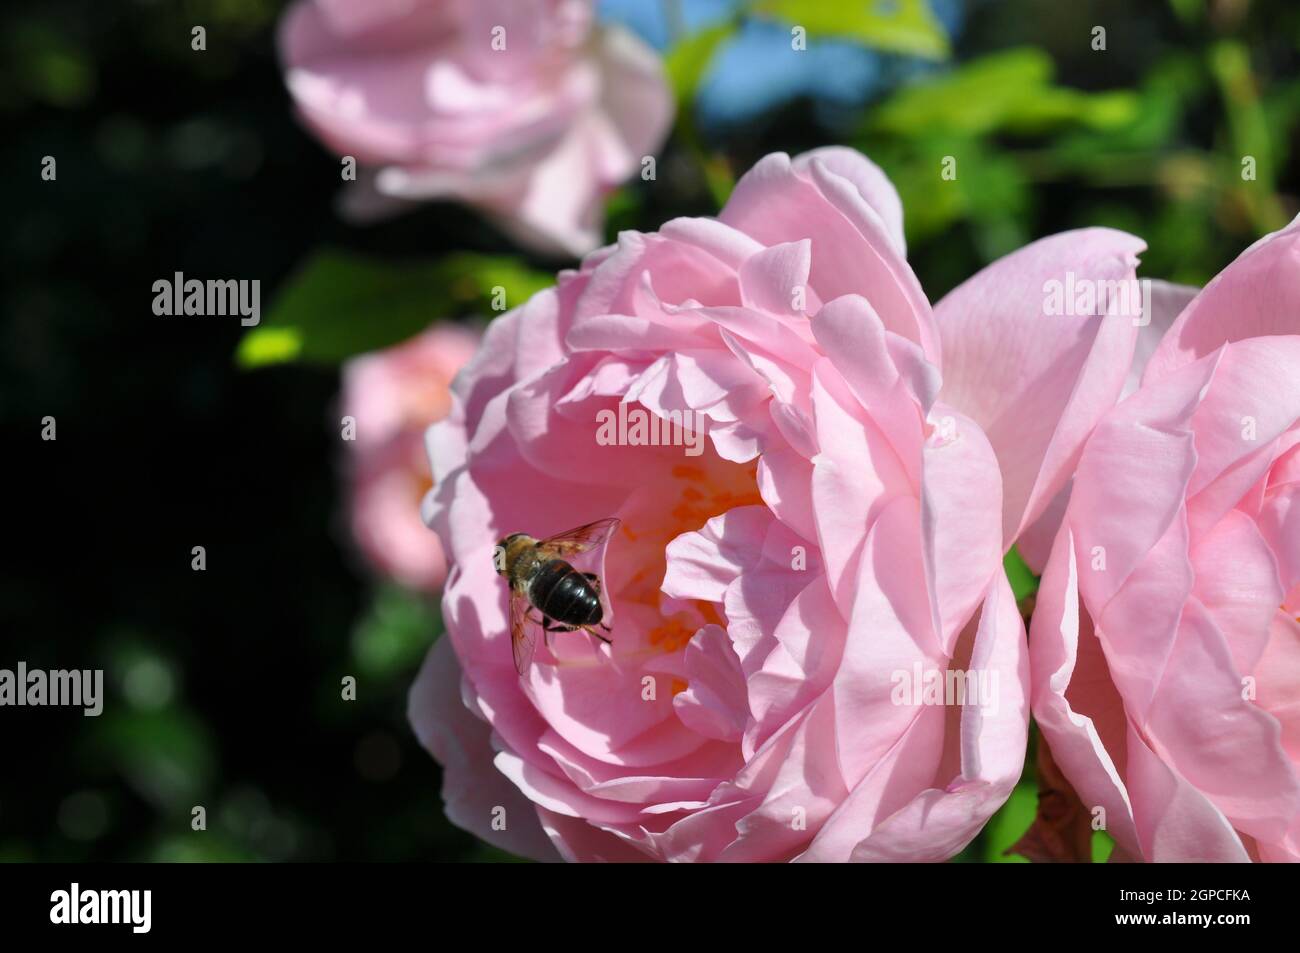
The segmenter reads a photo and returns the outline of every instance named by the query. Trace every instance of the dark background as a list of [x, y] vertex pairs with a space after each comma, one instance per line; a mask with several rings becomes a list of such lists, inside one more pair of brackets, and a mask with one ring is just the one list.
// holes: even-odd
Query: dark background
[[[325, 244], [392, 258], [434, 258], [448, 250], [513, 251], [499, 234], [466, 209], [440, 203], [372, 228], [347, 226], [334, 213], [339, 164], [296, 125], [275, 58], [273, 32], [282, 4], [257, 0], [54, 0], [5, 8], [0, 91], [4, 208], [0, 238], [0, 423], [3, 427], [6, 513], [0, 598], [0, 668], [105, 668], [105, 714], [88, 719], [77, 709], [0, 709], [0, 860], [504, 859], [442, 818], [437, 765], [418, 747], [405, 720], [405, 693], [438, 627], [436, 609], [371, 579], [348, 543], [340, 504], [335, 367], [289, 365], [246, 372], [235, 365], [239, 318], [154, 316], [152, 282], [181, 270], [187, 277], [261, 279], [264, 315], [276, 289], [306, 255]], [[1007, 47], [1034, 44], [1055, 61], [1058, 85], [1085, 91], [1130, 89], [1139, 105], [1137, 118], [1100, 131], [1064, 119], [1035, 128], [880, 133], [865, 120], [828, 130], [800, 103], [699, 146], [675, 137], [661, 159], [662, 187], [622, 193], [610, 223], [652, 229], [671, 215], [717, 211], [691, 156], [701, 147], [738, 174], [765, 152], [851, 141], [878, 158], [900, 185], [909, 218], [910, 257], [932, 301], [987, 261], [1029, 239], [1081, 224], [1113, 224], [1139, 233], [1153, 246], [1140, 273], [1202, 283], [1257, 237], [1296, 213], [1299, 15], [1293, 3], [973, 3], [950, 67]], [[925, 189], [908, 190], [909, 170], [958, 138], [998, 174], [956, 214], [925, 227]], [[1243, 153], [1261, 154], [1264, 182], [1241, 183], [1236, 164]], [[1014, 798], [1015, 820], [981, 838], [1002, 837], [1032, 809], [1032, 788]], [[1104, 67], [1087, 45], [1091, 23], [1109, 25]], [[339, 699], [343, 675], [359, 678], [357, 702]], [[207, 807], [208, 831], [190, 831], [192, 806]], [[190, 50], [192, 25], [207, 27], [207, 51]], [[57, 158], [57, 181], [40, 180], [42, 156]], [[190, 569], [194, 545], [206, 547], [207, 571]], [[44, 416], [57, 419], [57, 441], [41, 441]]]

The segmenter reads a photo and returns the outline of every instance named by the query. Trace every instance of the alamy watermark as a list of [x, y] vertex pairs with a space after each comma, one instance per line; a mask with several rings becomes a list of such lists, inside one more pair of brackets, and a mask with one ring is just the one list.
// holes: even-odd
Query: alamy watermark
[[977, 706], [991, 715], [996, 715], [999, 708], [999, 672], [995, 670], [926, 669], [917, 661], [910, 670], [904, 669], [895, 670], [891, 675], [891, 703], [901, 706]]
[[1134, 326], [1142, 327], [1149, 323], [1151, 312], [1151, 280], [1138, 278], [1103, 280], [1077, 277], [1073, 271], [1066, 271], [1064, 281], [1053, 278], [1044, 282], [1042, 290], [1044, 297], [1043, 314], [1051, 316], [1074, 316], [1107, 315], [1132, 317]]
[[118, 924], [131, 926], [133, 932], [138, 934], [150, 932], [152, 891], [148, 889], [116, 890], [82, 889], [79, 883], [73, 882], [68, 890], [57, 890], [51, 893], [50, 923], [58, 925], [89, 924], [93, 925]]
[[93, 717], [101, 714], [103, 709], [103, 670], [53, 670], [29, 669], [24, 661], [19, 661], [15, 670], [0, 669], [0, 706], [60, 706], [83, 707], [83, 715]]
[[160, 316], [179, 316], [183, 315], [218, 316], [239, 315], [241, 325], [246, 327], [257, 326], [260, 321], [260, 280], [235, 279], [213, 280], [185, 279], [183, 272], [176, 272], [172, 279], [159, 279], [153, 283], [153, 314]]
[[698, 456], [703, 453], [706, 424], [705, 416], [689, 409], [667, 411], [662, 414], [653, 413], [646, 409], [620, 402], [617, 411], [606, 408], [596, 412], [596, 443], [602, 446], [682, 446], [686, 456]]

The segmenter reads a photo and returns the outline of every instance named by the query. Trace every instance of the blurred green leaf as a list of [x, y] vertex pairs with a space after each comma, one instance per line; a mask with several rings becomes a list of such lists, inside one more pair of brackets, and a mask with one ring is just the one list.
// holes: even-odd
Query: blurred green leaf
[[[1279, 229], [1288, 222], [1288, 216], [1278, 202], [1273, 190], [1276, 181], [1277, 155], [1267, 115], [1260, 101], [1257, 80], [1252, 69], [1250, 49], [1242, 42], [1225, 40], [1217, 43], [1210, 49], [1209, 60], [1210, 70], [1218, 82], [1227, 113], [1231, 162], [1227, 164], [1225, 182], [1246, 209], [1257, 231], [1261, 233]], [[1250, 180], [1242, 177], [1243, 161], [1253, 159], [1254, 175]]]
[[461, 253], [444, 260], [443, 270], [448, 280], [456, 282], [462, 292], [472, 292], [475, 300], [489, 307], [495, 288], [504, 288], [508, 308], [522, 304], [538, 292], [553, 285], [556, 278], [552, 272], [534, 270], [512, 256], [498, 256]]
[[398, 342], [416, 333], [439, 316], [439, 306], [448, 291], [442, 270], [435, 264], [393, 265], [361, 259], [342, 252], [324, 251], [312, 258], [279, 292], [267, 317], [240, 342], [238, 362], [248, 368], [287, 360], [334, 361]]
[[1004, 566], [1016, 600], [1019, 601], [1035, 593], [1039, 585], [1039, 580], [1021, 557], [1014, 545], [1004, 557]]
[[480, 841], [471, 851], [465, 861], [471, 863], [534, 863], [531, 860], [511, 854], [501, 849]]
[[[1294, 128], [1300, 118], [1300, 80], [1293, 81], [1278, 84], [1270, 88], [1263, 97], [1262, 103], [1264, 108], [1268, 127], [1280, 131]], [[1279, 157], [1279, 164], [1287, 153], [1288, 137], [1281, 134], [1278, 145], [1282, 153]]]
[[73, 32], [43, 17], [22, 17], [8, 26], [2, 42], [5, 55], [2, 75], [6, 89], [0, 91], [0, 103], [8, 105], [15, 100], [30, 99], [59, 108], [73, 108], [84, 106], [95, 95], [97, 84], [95, 65], [88, 51], [75, 41]]
[[1054, 157], [1072, 170], [1086, 174], [1102, 171], [1115, 161], [1100, 161], [1099, 156], [1121, 152], [1164, 149], [1173, 141], [1191, 99], [1200, 93], [1205, 84], [1202, 67], [1192, 55], [1174, 55], [1154, 64], [1137, 91], [1138, 105], [1136, 114], [1130, 122], [1099, 129], [1093, 128], [1071, 130], [1052, 146]]
[[1240, 42], [1222, 41], [1211, 49], [1209, 59], [1211, 70], [1219, 84], [1226, 108], [1233, 149], [1242, 155], [1251, 155], [1257, 158], [1259, 179], [1271, 183], [1273, 179], [1273, 154], [1272, 139], [1264, 113], [1260, 106], [1256, 84], [1251, 67], [1249, 50]]
[[724, 157], [709, 154], [694, 123], [692, 108], [697, 90], [718, 47], [736, 31], [735, 21], [727, 21], [688, 36], [673, 47], [666, 56], [666, 70], [678, 103], [677, 129], [682, 141], [697, 161], [704, 183], [717, 206], [724, 205], [735, 183], [735, 177]]
[[1036, 133], [1067, 125], [1107, 128], [1128, 123], [1137, 115], [1138, 99], [1131, 91], [1088, 93], [1052, 85], [1053, 65], [1046, 52], [1028, 47], [995, 53], [973, 61], [953, 71], [900, 90], [873, 112], [868, 123], [869, 130], [913, 137], [944, 132], [976, 136], [1001, 131]]
[[177, 808], [194, 803], [210, 782], [215, 770], [215, 756], [211, 739], [204, 723], [186, 711], [171, 708], [158, 711], [107, 711], [95, 727], [95, 748], [109, 756], [115, 766], [141, 794], [159, 806]]
[[202, 831], [171, 837], [152, 846], [148, 860], [157, 863], [239, 863], [257, 861], [257, 856], [215, 832]]
[[1108, 861], [1115, 845], [1114, 839], [1104, 831], [1094, 831], [1091, 843], [1091, 859], [1093, 863], [1104, 863]]
[[[908, 242], [917, 243], [946, 232], [957, 221], [969, 220], [975, 225], [975, 240], [983, 260], [988, 262], [1025, 243], [1026, 218], [1031, 198], [1029, 184], [1020, 165], [1006, 152], [992, 148], [982, 140], [963, 136], [936, 136], [904, 141], [890, 139], [864, 144], [863, 151], [877, 160], [896, 187], [907, 213], [905, 223]], [[955, 178], [942, 175], [946, 167], [955, 171]]]
[[612, 243], [620, 232], [629, 229], [635, 230], [640, 222], [643, 204], [641, 191], [626, 186], [611, 192], [605, 203], [605, 230], [607, 243]]
[[665, 56], [665, 66], [668, 78], [678, 103], [679, 110], [688, 110], [694, 99], [700, 83], [707, 70], [718, 47], [735, 32], [736, 23], [729, 21], [691, 34], [673, 46]]
[[1016, 786], [1007, 801], [990, 819], [985, 830], [983, 861], [998, 863], [1030, 863], [1021, 855], [1006, 855], [1005, 851], [1018, 841], [1034, 822], [1037, 809], [1037, 793], [1035, 783], [1023, 782]]
[[353, 654], [362, 673], [369, 677], [381, 680], [401, 675], [414, 670], [441, 631], [441, 621], [438, 613], [427, 597], [390, 584], [378, 590], [368, 612], [357, 624], [352, 637]]
[[531, 269], [513, 257], [460, 253], [432, 262], [397, 264], [372, 260], [341, 251], [324, 250], [311, 257], [281, 289], [260, 324], [241, 340], [235, 359], [242, 367], [251, 368], [293, 361], [335, 363], [353, 355], [393, 345], [421, 331], [437, 319], [491, 308], [497, 288], [503, 289], [505, 306], [513, 307], [554, 282], [552, 275]]
[[769, 0], [757, 0], [750, 9], [757, 15], [776, 17], [807, 29], [810, 38], [826, 37], [851, 40], [882, 51], [935, 59], [945, 59], [950, 53], [948, 37], [925, 0]]
[[736, 184], [736, 178], [724, 156], [715, 155], [706, 158], [703, 165], [706, 180], [711, 196], [719, 209], [725, 206]]
[[1202, 286], [1212, 278], [1216, 271], [1205, 264], [1213, 259], [1213, 232], [1203, 226], [1210, 214], [1208, 194], [1202, 193], [1186, 201], [1170, 202], [1158, 210], [1154, 216], [1147, 215], [1139, 231], [1137, 227], [1130, 229], [1147, 239], [1149, 250], [1143, 253], [1143, 268], [1149, 273], [1179, 283]]
[[1203, 0], [1170, 0], [1170, 5], [1177, 17], [1186, 25], [1192, 25], [1198, 22], [1204, 13], [1206, 5]]

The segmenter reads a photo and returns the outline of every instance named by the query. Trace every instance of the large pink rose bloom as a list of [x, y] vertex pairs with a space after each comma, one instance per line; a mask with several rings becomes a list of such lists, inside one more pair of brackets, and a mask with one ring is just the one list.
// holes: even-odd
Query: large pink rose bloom
[[288, 85], [303, 118], [330, 148], [376, 171], [360, 183], [364, 196], [351, 198], [354, 210], [370, 211], [387, 200], [450, 198], [483, 207], [520, 240], [547, 251], [581, 255], [601, 242], [603, 194], [641, 170], [642, 159], [660, 147], [672, 120], [672, 102], [659, 59], [628, 32], [594, 24], [589, 0], [299, 0], [284, 17], [279, 39]]
[[[855, 151], [831, 147], [795, 158], [770, 154], [742, 179], [718, 219], [674, 219], [655, 234], [625, 233], [547, 291], [490, 325], [482, 350], [455, 382], [453, 413], [429, 435], [437, 482], [426, 509], [453, 563], [443, 603], [447, 634], [432, 651], [409, 701], [418, 736], [445, 767], [444, 795], [451, 820], [510, 851], [538, 858], [776, 861], [941, 860], [959, 852], [1006, 797], [1022, 771], [1027, 725], [1027, 658], [1022, 623], [1001, 564], [1004, 547], [1059, 492], [1091, 423], [1118, 397], [1134, 346], [1135, 322], [1088, 317], [1039, 320], [1043, 275], [1065, 271], [1114, 279], [1131, 276], [1142, 243], [1116, 231], [1090, 230], [1049, 238], [991, 266], [932, 309], [905, 259], [900, 201], [882, 172]], [[611, 515], [623, 522], [607, 551], [604, 578], [614, 612], [611, 647], [580, 633], [554, 635], [521, 679], [511, 659], [506, 583], [494, 572], [493, 544], [512, 531], [542, 536]], [[694, 421], [703, 441], [697, 456], [680, 446], [603, 445], [597, 415], [621, 411]], [[951, 671], [970, 672], [988, 692], [968, 705], [927, 704], [919, 682]]]
[[1200, 292], [1163, 286], [1154, 297], [1152, 329], [1169, 328], [1150, 353], [1139, 388], [1101, 420], [1084, 453], [1039, 594], [1032, 627], [1033, 709], [1056, 762], [1088, 808], [1101, 808], [1119, 859], [1159, 861], [1300, 861], [1300, 222], [1252, 246]]
[[342, 413], [355, 419], [355, 439], [349, 442], [350, 524], [357, 545], [375, 571], [414, 589], [434, 591], [441, 587], [447, 572], [446, 559], [437, 538], [430, 535], [420, 518], [420, 502], [433, 483], [423, 437], [429, 425], [446, 416], [451, 407], [450, 382], [470, 359], [478, 346], [479, 334], [465, 327], [441, 322], [425, 332], [397, 346], [351, 359], [343, 369]]

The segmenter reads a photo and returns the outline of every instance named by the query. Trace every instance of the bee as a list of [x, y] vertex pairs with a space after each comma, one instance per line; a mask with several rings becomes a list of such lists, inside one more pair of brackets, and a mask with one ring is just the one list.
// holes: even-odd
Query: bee
[[550, 633], [583, 630], [608, 644], [613, 641], [599, 630], [612, 631], [604, 622], [607, 612], [600, 579], [595, 573], [577, 570], [568, 560], [604, 546], [620, 522], [617, 518], [606, 518], [539, 540], [522, 533], [511, 534], [498, 543], [494, 557], [497, 572], [509, 581], [512, 650], [516, 668], [522, 676], [530, 664], [535, 647], [537, 629], [541, 627], [549, 643]]

